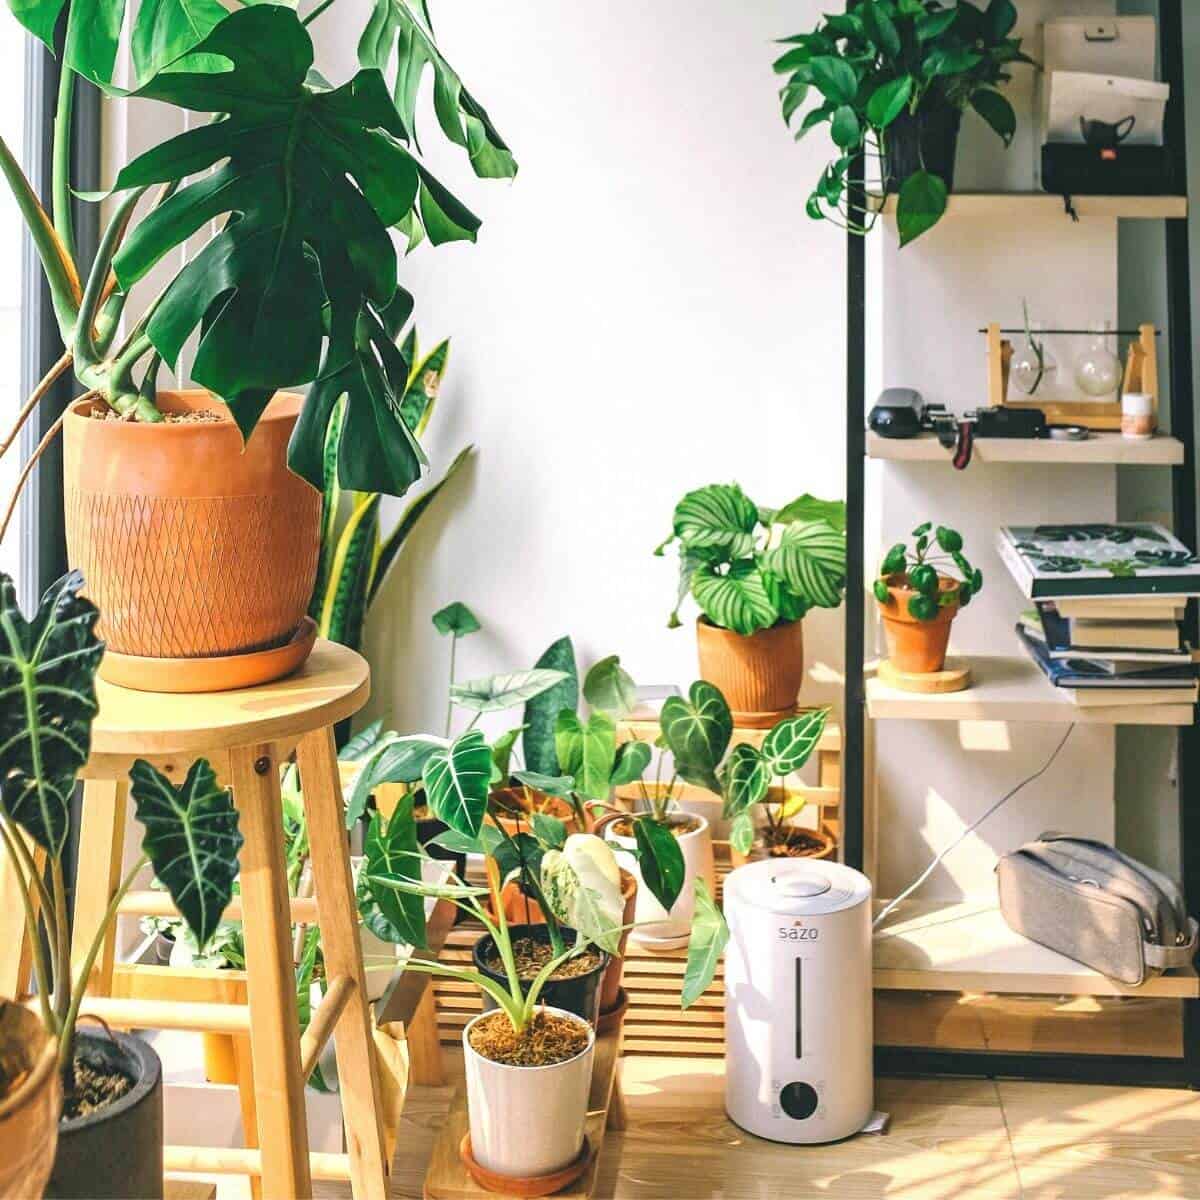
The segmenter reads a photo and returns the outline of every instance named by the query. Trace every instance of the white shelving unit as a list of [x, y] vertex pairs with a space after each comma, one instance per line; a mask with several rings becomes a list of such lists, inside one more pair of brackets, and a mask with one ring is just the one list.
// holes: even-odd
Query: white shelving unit
[[[1183, 444], [1177, 439], [1163, 433], [1145, 441], [1136, 441], [1111, 432], [1094, 432], [1085, 441], [1062, 441], [1046, 439], [980, 438], [973, 443], [972, 466], [979, 464], [1118, 465], [1173, 466], [1184, 462]], [[867, 432], [867, 457], [881, 461], [946, 463], [952, 458], [952, 451], [943, 447], [933, 433], [905, 439], [891, 439]]]

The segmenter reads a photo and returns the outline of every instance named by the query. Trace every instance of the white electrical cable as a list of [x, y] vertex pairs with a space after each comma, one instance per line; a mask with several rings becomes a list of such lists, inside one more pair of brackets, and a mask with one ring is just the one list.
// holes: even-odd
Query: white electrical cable
[[951, 852], [977, 828], [1009, 800], [1029, 784], [1041, 777], [1053, 764], [1076, 726], [1072, 723], [1046, 762], [1034, 773], [1024, 779], [993, 804], [972, 824], [966, 829], [948, 846], [939, 853], [917, 879], [886, 905], [873, 922], [872, 929], [877, 928], [899, 904], [920, 888], [946, 856]]

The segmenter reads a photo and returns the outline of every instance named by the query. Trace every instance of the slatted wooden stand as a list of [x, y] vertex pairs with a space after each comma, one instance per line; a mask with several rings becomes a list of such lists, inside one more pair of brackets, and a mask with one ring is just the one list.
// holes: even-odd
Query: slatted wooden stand
[[[136, 968], [123, 970], [119, 994], [114, 994], [114, 932], [96, 963], [82, 1010], [118, 1027], [180, 1029], [232, 1033], [244, 1066], [242, 1095], [246, 1148], [166, 1147], [165, 1168], [172, 1172], [247, 1174], [269, 1200], [312, 1196], [312, 1178], [350, 1180], [355, 1200], [385, 1200], [390, 1166], [379, 1071], [366, 992], [332, 726], [360, 709], [369, 694], [369, 667], [359, 655], [338, 645], [319, 641], [306, 665], [296, 675], [261, 687], [211, 695], [162, 695], [137, 692], [98, 682], [100, 711], [93, 725], [91, 756], [84, 772], [84, 799], [75, 908], [74, 958], [77, 963], [120, 883], [127, 801], [126, 776], [134, 759], [145, 758], [178, 783], [196, 757], [208, 757], [221, 780], [232, 787], [244, 841], [240, 856], [240, 892], [227, 916], [243, 921], [247, 963], [247, 1004], [171, 1002], [169, 972], [159, 974], [166, 991], [138, 985]], [[347, 1154], [309, 1154], [303, 1085], [331, 1033], [335, 1035]], [[278, 764], [295, 750], [302, 780], [315, 882], [315, 899], [288, 900]], [[302, 1038], [298, 1025], [292, 951], [292, 921], [319, 923], [329, 987]], [[129, 893], [119, 908], [122, 913], [163, 912], [162, 892]], [[0, 944], [19, 945], [23, 930], [18, 906], [0, 911]], [[22, 955], [10, 951], [6, 959], [20, 965]]]

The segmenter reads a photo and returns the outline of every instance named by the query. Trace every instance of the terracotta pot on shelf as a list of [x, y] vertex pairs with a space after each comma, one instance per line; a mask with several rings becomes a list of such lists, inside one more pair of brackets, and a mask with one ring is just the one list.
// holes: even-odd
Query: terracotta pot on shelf
[[742, 635], [713, 625], [701, 616], [696, 625], [700, 676], [722, 691], [738, 726], [767, 727], [794, 711], [804, 674], [802, 621], [784, 622], [749, 635]]
[[623, 973], [625, 955], [631, 926], [635, 919], [638, 890], [638, 879], [631, 872], [622, 868], [620, 872], [621, 882], [621, 896], [624, 903], [621, 923], [623, 927], [617, 952], [610, 960], [601, 983], [600, 1009], [602, 1015], [612, 1009], [619, 1002]]
[[[912, 674], [930, 674], [944, 670], [951, 625], [959, 609], [957, 600], [939, 609], [934, 619], [926, 621], [915, 618], [908, 612], [908, 601], [919, 593], [907, 585], [907, 575], [894, 575], [887, 578], [889, 600], [887, 604], [876, 601], [884, 624], [890, 662], [897, 671]], [[957, 588], [957, 581], [946, 577], [939, 577], [939, 586], [943, 593]]]
[[[835, 858], [837, 850], [837, 838], [827, 827], [820, 830], [807, 829], [803, 831], [822, 842], [821, 848], [798, 855], [785, 857], [797, 857], [827, 860]], [[748, 852], [744, 855], [731, 846], [730, 851], [731, 864], [734, 868], [771, 857], [765, 844], [761, 838], [756, 840]]]
[[[87, 596], [101, 608], [99, 632], [114, 657], [155, 660], [209, 660], [277, 651], [293, 644], [307, 612], [317, 568], [322, 495], [287, 468], [287, 445], [304, 398], [295, 393], [277, 393], [246, 444], [224, 405], [204, 390], [158, 393], [158, 407], [171, 414], [211, 410], [222, 414], [219, 421], [151, 424], [90, 417], [95, 401], [78, 401], [69, 409], [64, 426], [65, 516], [69, 563], [83, 572]], [[193, 690], [219, 690], [225, 685], [218, 677]], [[289, 659], [283, 674], [299, 665]]]
[[0, 1200], [9, 1200], [42, 1194], [54, 1164], [62, 1099], [61, 1081], [57, 1066], [58, 1042], [48, 1034], [38, 1015], [18, 1004], [0, 1000], [0, 1058], [6, 1078], [17, 1080], [7, 1092], [0, 1094]]
[[[528, 789], [536, 811], [562, 820], [568, 834], [580, 832], [575, 812], [569, 802], [559, 797], [553, 797], [533, 789]], [[527, 789], [517, 786], [493, 789], [490, 798], [499, 801], [511, 809], [523, 808]], [[489, 811], [486, 819], [504, 829], [511, 837], [520, 832], [531, 833], [528, 820], [524, 818], [520, 819]]]

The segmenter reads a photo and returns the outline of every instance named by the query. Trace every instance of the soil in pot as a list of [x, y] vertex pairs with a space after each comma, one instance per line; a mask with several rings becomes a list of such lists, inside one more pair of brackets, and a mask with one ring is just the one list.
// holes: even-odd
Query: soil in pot
[[[698, 818], [684, 814], [674, 813], [668, 828], [677, 839], [697, 831], [702, 827], [702, 823]], [[611, 824], [612, 831], [616, 836], [630, 839], [635, 838], [634, 823], [630, 818], [619, 818]]]
[[477, 1053], [491, 1061], [506, 1065], [534, 1067], [548, 1066], [567, 1061], [586, 1050], [589, 1042], [588, 1031], [577, 1022], [554, 1014], [538, 1011], [523, 1031], [517, 1035], [505, 1014], [497, 1012], [482, 1019], [471, 1028], [469, 1036], [470, 1045]]

